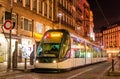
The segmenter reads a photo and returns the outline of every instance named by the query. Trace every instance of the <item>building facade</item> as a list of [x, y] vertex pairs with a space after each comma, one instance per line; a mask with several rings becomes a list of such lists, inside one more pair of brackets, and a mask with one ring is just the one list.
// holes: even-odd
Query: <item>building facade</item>
[[102, 46], [100, 47], [104, 47], [106, 50], [108, 58], [109, 57], [114, 57], [118, 56], [118, 55], [120, 52], [120, 39], [119, 41], [120, 37], [120, 25], [114, 25], [110, 26], [104, 30], [100, 31], [96, 33], [95, 34], [95, 42], [100, 45]]
[[[37, 45], [45, 31], [49, 30], [50, 29], [66, 29], [70, 32], [74, 34], [78, 34], [80, 36], [89, 37], [90, 31], [91, 28], [93, 30], [94, 25], [90, 26], [90, 23], [93, 23], [93, 21], [92, 19], [90, 22], [90, 16], [93, 16], [91, 15], [90, 14], [90, 7], [87, 1], [85, 0], [0, 0], [0, 26], [2, 29], [0, 28], [0, 39], [3, 39], [1, 40], [0, 41], [0, 46], [1, 46], [3, 50], [0, 50], [2, 52], [0, 52], [2, 56], [0, 58], [0, 62], [3, 62], [8, 60], [8, 53], [9, 46], [10, 30], [6, 30], [4, 27], [4, 24], [6, 20], [6, 14], [4, 13], [8, 12], [12, 14], [11, 20], [15, 23], [15, 27], [12, 29], [11, 40], [11, 55], [12, 57], [13, 53], [17, 47], [17, 56], [18, 62], [22, 62], [24, 55], [23, 57], [24, 48], [28, 50], [29, 52], [33, 52], [35, 53], [37, 46]], [[17, 46], [16, 46], [15, 42], [18, 42]], [[30, 56], [30, 54], [27, 55]]]
[[103, 44], [103, 32], [99, 31], [96, 33], [95, 34], [95, 42], [101, 46], [105, 46]]
[[103, 42], [104, 46], [107, 51], [108, 55], [108, 57], [113, 57], [117, 56], [120, 52], [120, 39], [119, 41], [120, 37], [120, 25], [114, 25], [112, 26], [106, 30], [103, 31]]

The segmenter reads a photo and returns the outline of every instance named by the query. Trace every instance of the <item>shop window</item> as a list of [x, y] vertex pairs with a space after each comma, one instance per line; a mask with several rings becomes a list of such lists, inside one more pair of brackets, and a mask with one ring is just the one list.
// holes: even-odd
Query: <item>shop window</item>
[[36, 32], [39, 33], [43, 33], [43, 24], [39, 23], [40, 22], [36, 22]]

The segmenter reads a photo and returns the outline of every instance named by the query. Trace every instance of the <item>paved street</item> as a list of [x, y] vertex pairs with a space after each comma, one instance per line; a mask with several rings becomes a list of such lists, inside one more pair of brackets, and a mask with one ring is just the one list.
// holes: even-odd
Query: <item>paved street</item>
[[0, 72], [6, 71], [7, 67], [7, 62], [3, 62], [5, 63], [0, 63]]
[[[3, 70], [7, 67], [2, 65], [3, 69], [2, 67], [2, 69], [0, 69], [1, 70], [0, 75], [0, 79], [120, 79], [120, 73], [118, 73], [119, 71], [119, 62], [116, 63], [115, 68], [115, 74], [112, 76], [113, 75], [109, 76], [108, 75], [108, 71], [111, 67], [111, 61], [107, 61], [109, 62], [105, 62], [97, 64], [96, 64], [81, 68], [66, 72], [56, 73], [41, 73], [43, 72], [39, 73], [32, 72], [30, 71], [24, 72], [24, 63], [19, 64], [18, 68], [19, 66], [18, 70], [14, 71], [10, 70], [12, 71], [8, 72], [7, 72]], [[33, 69], [33, 66], [31, 66], [30, 67], [29, 62], [27, 66], [28, 70]], [[113, 76], [115, 75], [118, 74], [116, 75], [118, 76]], [[5, 62], [4, 64], [6, 64]], [[117, 70], [117, 73], [116, 72]]]
[[112, 76], [106, 76], [104, 75], [106, 71], [108, 68], [109, 66], [110, 68], [111, 62], [105, 62], [103, 63], [92, 65], [78, 69], [66, 72], [58, 73], [42, 73], [28, 72], [23, 72], [15, 74], [9, 75], [2, 77], [0, 78], [3, 79], [116, 79], [120, 78], [119, 76], [112, 78]]

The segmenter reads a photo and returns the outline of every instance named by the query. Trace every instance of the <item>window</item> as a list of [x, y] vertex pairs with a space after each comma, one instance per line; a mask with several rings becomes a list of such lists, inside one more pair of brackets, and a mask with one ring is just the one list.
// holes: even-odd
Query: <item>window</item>
[[13, 13], [12, 14], [12, 21], [16, 23], [14, 24], [17, 25], [17, 14]]
[[43, 1], [39, 0], [39, 13], [42, 13], [42, 2]]
[[50, 5], [49, 10], [49, 18], [52, 18], [52, 7]]
[[47, 3], [45, 1], [44, 6], [44, 15], [47, 16]]
[[35, 10], [36, 12], [37, 8], [37, 0], [33, 0], [33, 10]]
[[52, 4], [53, 4], [52, 0], [49, 0], [49, 6], [48, 4], [49, 8], [49, 17], [51, 20], [52, 16]]
[[26, 0], [26, 6], [30, 7], [30, 0]]
[[28, 20], [28, 19], [22, 17], [21, 20], [21, 29], [28, 31], [32, 31], [32, 27], [33, 23], [32, 25], [32, 20]]
[[21, 2], [22, 4], [22, 0], [17, 0], [17, 2]]

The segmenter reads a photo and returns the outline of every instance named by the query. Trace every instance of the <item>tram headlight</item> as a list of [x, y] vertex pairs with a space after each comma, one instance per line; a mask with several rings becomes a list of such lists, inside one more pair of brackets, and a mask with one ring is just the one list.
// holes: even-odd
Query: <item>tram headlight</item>
[[34, 62], [39, 63], [39, 61], [37, 60]]
[[53, 63], [57, 63], [57, 61], [55, 60], [53, 60]]

